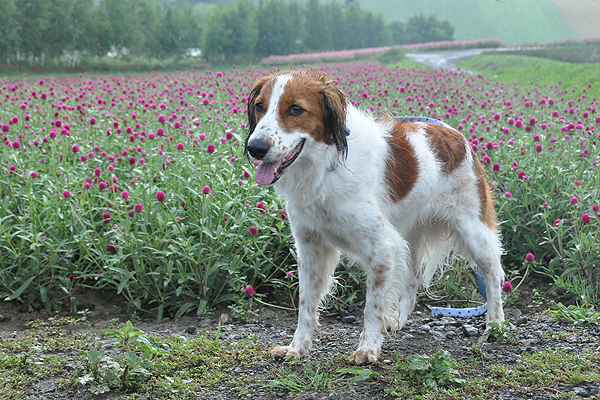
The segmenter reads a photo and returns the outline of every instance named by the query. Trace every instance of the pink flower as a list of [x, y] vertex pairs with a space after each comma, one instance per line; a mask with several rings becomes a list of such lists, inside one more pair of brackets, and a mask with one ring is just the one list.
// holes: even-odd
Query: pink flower
[[262, 202], [258, 202], [257, 204], [257, 208], [260, 209], [263, 214], [269, 211], [266, 205]]
[[90, 124], [93, 125], [95, 125], [97, 122], [96, 118], [94, 117], [93, 116], [90, 120]]
[[527, 253], [525, 257], [525, 260], [529, 262], [534, 262], [535, 260], [535, 256], [531, 253]]
[[216, 148], [217, 147], [213, 144], [209, 144], [207, 148], [207, 152], [212, 154], [213, 153], [215, 152]]
[[158, 122], [160, 123], [164, 123], [166, 119], [164, 115], [159, 115], [158, 118]]
[[292, 271], [288, 271], [287, 273], [286, 271], [286, 276], [291, 278], [293, 276], [293, 272]]
[[125, 199], [127, 199], [129, 196], [130, 195], [128, 191], [122, 191], [121, 193], [121, 197]]
[[256, 293], [255, 289], [250, 285], [247, 285], [245, 289], [245, 293], [247, 297], [252, 297], [257, 294]]
[[180, 143], [177, 144], [177, 150], [179, 150], [180, 151], [185, 149], [184, 144], [180, 142]]
[[561, 219], [556, 219], [553, 225], [553, 227], [556, 227], [554, 228], [558, 227], [561, 221]]
[[35, 178], [39, 177], [38, 176], [37, 172], [33, 171], [34, 172], [31, 172], [30, 176], [35, 179]]
[[580, 200], [576, 197], [572, 197], [570, 200], [570, 203], [573, 204], [577, 204], [579, 201]]
[[252, 225], [249, 229], [250, 233], [250, 235], [254, 236], [257, 235], [257, 228], [253, 226]]
[[79, 147], [77, 145], [73, 145], [72, 147], [72, 151], [73, 153], [77, 153], [79, 151]]
[[587, 224], [591, 222], [591, 218], [590, 214], [586, 213], [584, 213], [581, 217], [581, 221], [585, 224]]
[[512, 286], [511, 282], [507, 281], [505, 281], [502, 286], [502, 291], [505, 292], [509, 292], [513, 290], [513, 286]]
[[141, 213], [142, 212], [144, 207], [143, 206], [141, 203], [136, 203], [134, 207], [134, 211], [137, 213]]
[[511, 198], [512, 197], [512, 193], [510, 192], [505, 192], [505, 196], [508, 198]]
[[68, 198], [71, 197], [71, 194], [69, 190], [64, 190], [63, 192], [63, 196], [64, 198]]
[[115, 248], [113, 243], [111, 242], [109, 242], [106, 247], [107, 251], [107, 252], [111, 253], [115, 253], [116, 252], [116, 248]]
[[208, 186], [204, 186], [202, 189], [202, 193], [205, 194], [210, 194], [211, 192], [211, 188]]
[[599, 211], [600, 209], [600, 205], [596, 204], [592, 206], [592, 210], [595, 211]]
[[111, 220], [111, 214], [108, 212], [104, 212], [103, 215], [103, 222], [106, 224], [110, 222]]
[[541, 144], [537, 144], [535, 147], [536, 152], [540, 153], [543, 150], [543, 146]]

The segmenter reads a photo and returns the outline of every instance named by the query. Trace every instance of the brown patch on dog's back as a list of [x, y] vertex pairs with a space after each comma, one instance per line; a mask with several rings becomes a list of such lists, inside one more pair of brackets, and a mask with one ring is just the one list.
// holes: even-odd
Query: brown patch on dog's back
[[[416, 124], [402, 123], [396, 121], [391, 136], [387, 138], [388, 143], [390, 150], [389, 156], [386, 161], [386, 173], [385, 177], [390, 189], [390, 196], [393, 202], [397, 202], [403, 199], [412, 189], [417, 179], [419, 172], [418, 162], [413, 149], [406, 135], [407, 131], [416, 129]], [[389, 122], [389, 117], [382, 120]]]
[[477, 176], [477, 185], [480, 204], [480, 220], [484, 222], [488, 227], [494, 230], [497, 230], [497, 223], [491, 191], [487, 182], [485, 171], [475, 152], [471, 149], [471, 153], [473, 160], [474, 170]]
[[441, 125], [431, 124], [425, 124], [424, 129], [427, 137], [430, 143], [437, 160], [442, 164], [442, 172], [446, 174], [450, 173], [460, 166], [465, 158], [467, 149], [464, 136], [459, 132], [445, 127]]

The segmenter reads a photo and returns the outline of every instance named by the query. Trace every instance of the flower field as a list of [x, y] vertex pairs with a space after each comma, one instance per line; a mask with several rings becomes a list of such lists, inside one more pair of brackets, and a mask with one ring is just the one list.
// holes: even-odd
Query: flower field
[[[257, 186], [252, 179], [255, 166], [243, 156], [246, 100], [253, 81], [265, 71], [253, 68], [240, 69], [233, 66], [230, 70], [118, 76], [83, 75], [57, 78], [27, 77], [17, 80], [4, 79], [0, 87], [0, 132], [4, 147], [0, 157], [0, 293], [5, 299], [22, 301], [31, 306], [42, 303], [49, 308], [77, 308], [77, 290], [108, 288], [120, 292], [136, 310], [156, 311], [159, 317], [196, 311], [200, 316], [220, 301], [233, 301], [243, 295], [248, 284], [258, 292], [276, 292], [295, 263], [284, 209], [271, 190]], [[441, 119], [465, 133], [486, 169], [497, 202], [506, 252], [503, 260], [507, 271], [536, 272], [552, 278], [555, 285], [584, 298], [586, 302], [600, 304], [599, 198], [598, 101], [585, 95], [588, 88], [563, 88], [560, 84], [552, 85], [502, 83], [458, 72], [394, 68], [366, 63], [323, 67], [355, 103], [376, 113], [387, 112], [393, 115], [423, 115]]]

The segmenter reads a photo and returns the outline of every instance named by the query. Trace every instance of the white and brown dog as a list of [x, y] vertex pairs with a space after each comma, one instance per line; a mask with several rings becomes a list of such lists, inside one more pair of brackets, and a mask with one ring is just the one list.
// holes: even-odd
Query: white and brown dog
[[441, 263], [454, 251], [465, 255], [482, 270], [487, 286], [488, 322], [502, 322], [504, 318], [501, 297], [501, 286], [504, 276], [500, 259], [502, 251], [493, 203], [482, 166], [462, 134], [448, 127], [425, 123], [405, 123], [388, 116], [377, 119], [347, 103], [346, 97], [331, 80], [313, 70], [294, 70], [274, 73], [258, 80], [252, 89], [248, 104], [249, 133], [245, 147], [252, 159], [261, 161], [254, 179], [260, 185], [273, 185], [285, 202], [297, 248], [299, 285], [299, 311], [298, 324], [292, 343], [271, 349], [274, 355], [300, 357], [307, 355], [318, 320], [318, 308], [343, 251], [359, 258], [366, 272], [367, 295], [364, 313], [364, 327], [357, 350], [350, 357], [351, 363], [362, 364], [377, 362], [385, 329], [402, 329], [415, 304], [417, 291], [423, 280], [427, 283]]

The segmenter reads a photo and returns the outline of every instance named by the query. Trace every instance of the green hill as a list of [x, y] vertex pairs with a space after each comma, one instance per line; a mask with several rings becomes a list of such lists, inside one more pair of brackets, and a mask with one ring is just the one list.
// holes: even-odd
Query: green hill
[[[360, 7], [376, 13], [382, 13], [386, 22], [398, 21], [405, 22], [412, 16], [421, 13], [428, 15], [436, 15], [438, 19], [448, 19], [455, 29], [454, 38], [458, 40], [470, 40], [486, 38], [495, 38], [507, 43], [540, 42], [548, 42], [582, 38], [581, 34], [573, 27], [573, 22], [566, 19], [552, 0], [429, 0], [425, 1], [403, 0], [360, 0]], [[600, 2], [596, 1], [596, 8], [600, 8]]]

